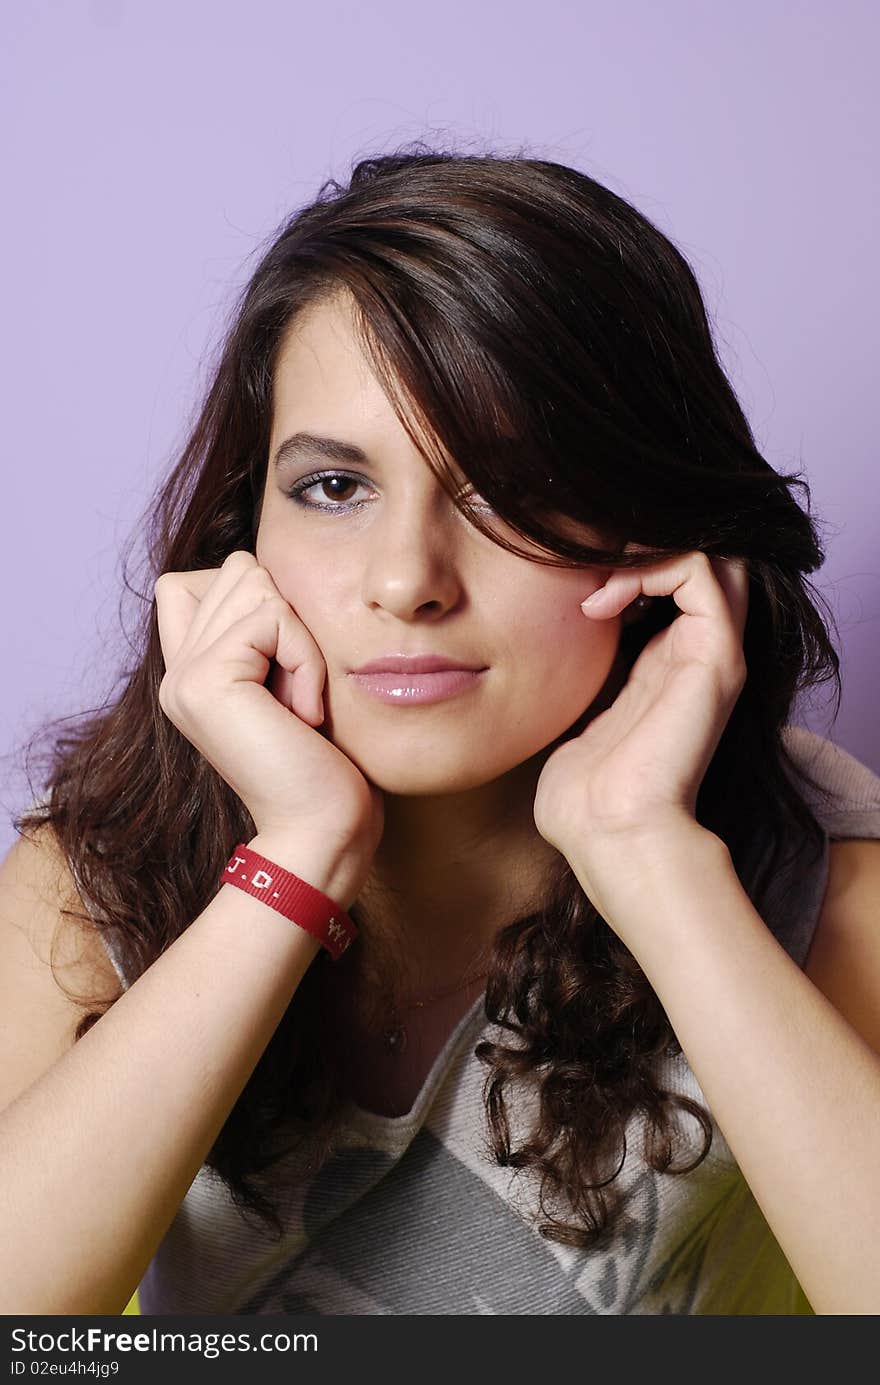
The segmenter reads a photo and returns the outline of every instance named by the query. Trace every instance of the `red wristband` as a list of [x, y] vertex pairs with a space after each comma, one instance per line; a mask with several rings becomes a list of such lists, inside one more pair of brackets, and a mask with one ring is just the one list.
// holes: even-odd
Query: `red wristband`
[[318, 939], [335, 961], [341, 956], [358, 935], [358, 930], [348, 914], [327, 895], [244, 844], [239, 844], [225, 867], [220, 883], [233, 885], [266, 904]]

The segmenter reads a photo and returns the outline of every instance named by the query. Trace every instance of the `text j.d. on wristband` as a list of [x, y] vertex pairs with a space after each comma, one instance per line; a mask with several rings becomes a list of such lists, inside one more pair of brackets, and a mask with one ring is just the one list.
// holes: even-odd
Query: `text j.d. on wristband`
[[244, 844], [238, 844], [224, 869], [220, 884], [232, 884], [272, 908], [319, 940], [334, 960], [338, 960], [358, 935], [358, 930], [346, 911], [329, 897], [308, 883]]

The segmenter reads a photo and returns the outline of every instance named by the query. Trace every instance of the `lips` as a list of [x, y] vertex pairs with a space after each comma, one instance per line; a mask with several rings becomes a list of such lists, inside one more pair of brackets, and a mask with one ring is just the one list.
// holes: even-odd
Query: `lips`
[[473, 690], [479, 685], [487, 670], [474, 670], [448, 666], [443, 669], [421, 673], [381, 671], [369, 673], [353, 672], [349, 675], [353, 683], [368, 696], [383, 702], [399, 706], [417, 706], [441, 702]]
[[366, 663], [351, 671], [357, 674], [388, 673], [407, 674], [434, 673], [452, 670], [475, 672], [482, 670], [485, 666], [471, 664], [439, 655], [421, 655], [417, 656], [397, 655], [386, 655]]

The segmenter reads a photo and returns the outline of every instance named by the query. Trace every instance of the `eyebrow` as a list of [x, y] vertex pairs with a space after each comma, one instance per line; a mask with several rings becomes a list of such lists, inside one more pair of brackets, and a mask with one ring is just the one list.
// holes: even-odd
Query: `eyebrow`
[[370, 463], [365, 451], [353, 443], [333, 438], [300, 431], [281, 442], [274, 454], [274, 465], [276, 469], [287, 463], [292, 463], [307, 457], [316, 455], [328, 460], [362, 465]]

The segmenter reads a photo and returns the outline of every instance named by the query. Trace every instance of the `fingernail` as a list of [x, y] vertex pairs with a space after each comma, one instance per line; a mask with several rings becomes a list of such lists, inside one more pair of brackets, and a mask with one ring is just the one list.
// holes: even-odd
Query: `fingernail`
[[605, 593], [606, 588], [603, 586], [598, 589], [581, 603], [581, 608], [584, 609], [589, 606], [594, 604], [598, 604], [598, 601]]

